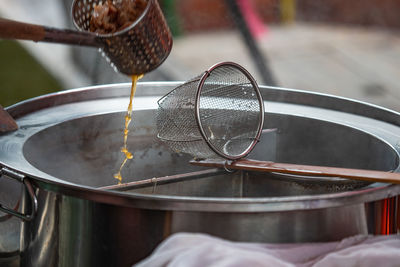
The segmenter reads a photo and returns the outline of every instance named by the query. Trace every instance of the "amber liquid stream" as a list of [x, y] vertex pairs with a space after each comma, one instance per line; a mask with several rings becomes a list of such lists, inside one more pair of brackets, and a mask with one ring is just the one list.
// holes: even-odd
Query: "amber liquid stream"
[[128, 130], [130, 122], [131, 124], [132, 118], [132, 107], [133, 99], [135, 94], [137, 83], [138, 80], [144, 76], [142, 75], [132, 75], [132, 83], [131, 88], [130, 99], [126, 115], [125, 116], [125, 123], [123, 139], [123, 147], [121, 148], [121, 152], [123, 153], [125, 157], [119, 168], [118, 173], [114, 174], [114, 178], [118, 180], [118, 184], [122, 184], [122, 177], [121, 172], [127, 161], [133, 158], [133, 154], [132, 153], [128, 151], [127, 144], [129, 129]]

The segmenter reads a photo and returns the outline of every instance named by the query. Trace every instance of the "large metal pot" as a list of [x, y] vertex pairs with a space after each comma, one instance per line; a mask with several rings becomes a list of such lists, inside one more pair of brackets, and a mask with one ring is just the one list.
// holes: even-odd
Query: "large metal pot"
[[[18, 237], [20, 246], [17, 252], [10, 249], [3, 255], [14, 256], [20, 252], [21, 266], [128, 266], [147, 256], [164, 239], [173, 233], [183, 231], [208, 233], [232, 240], [266, 242], [301, 242], [338, 240], [351, 235], [393, 233], [397, 231], [397, 196], [400, 191], [400, 185], [370, 184], [337, 178], [307, 177], [245, 172], [228, 173], [222, 170], [200, 168], [188, 165], [190, 157], [172, 152], [157, 140], [154, 120], [157, 99], [179, 83], [141, 83], [134, 103], [134, 119], [129, 145], [136, 155], [123, 174], [127, 185], [117, 186], [112, 176], [122, 160], [121, 152], [124, 113], [128, 102], [129, 84], [110, 85], [66, 91], [32, 99], [10, 107], [8, 111], [15, 117], [20, 127], [18, 131], [0, 136], [0, 165], [3, 176], [1, 183], [15, 181], [13, 186], [0, 185], [1, 194], [8, 196], [2, 206], [16, 207], [11, 213], [21, 218], [20, 238], [19, 230], [5, 225], [13, 216], [0, 221], [0, 235]], [[266, 129], [260, 142], [248, 158], [305, 164], [359, 168], [398, 172], [399, 160], [400, 114], [367, 104], [337, 97], [279, 88], [261, 87], [266, 106]], [[23, 184], [21, 204], [18, 214], [18, 191], [15, 183]]]

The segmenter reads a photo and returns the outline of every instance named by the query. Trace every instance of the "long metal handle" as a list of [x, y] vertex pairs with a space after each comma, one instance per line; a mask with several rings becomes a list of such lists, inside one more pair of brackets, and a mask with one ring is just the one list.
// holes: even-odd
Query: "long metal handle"
[[33, 24], [26, 23], [0, 18], [0, 38], [5, 39], [10, 39], [29, 40], [37, 42], [47, 42], [69, 44], [99, 47], [100, 45], [96, 40], [96, 35], [94, 34], [65, 29], [59, 29]]
[[24, 184], [25, 188], [27, 191], [31, 199], [31, 214], [24, 214], [7, 207], [6, 207], [0, 203], [0, 211], [12, 215], [21, 219], [25, 221], [30, 221], [35, 217], [37, 210], [38, 204], [36, 196], [33, 187], [27, 178], [23, 175], [4, 167], [0, 169], [0, 177], [2, 176], [6, 176], [12, 178], [21, 183]]
[[233, 169], [253, 171], [286, 173], [288, 174], [322, 176], [333, 177], [338, 177], [359, 180], [374, 182], [391, 183], [400, 184], [400, 173], [358, 169], [353, 169], [333, 167], [316, 166], [282, 163], [278, 163], [267, 161], [261, 161], [245, 159], [241, 159], [233, 162], [220, 159], [212, 160], [214, 159], [209, 159], [200, 161], [192, 160], [190, 163], [194, 165], [209, 167], [216, 167], [228, 169], [228, 170]]

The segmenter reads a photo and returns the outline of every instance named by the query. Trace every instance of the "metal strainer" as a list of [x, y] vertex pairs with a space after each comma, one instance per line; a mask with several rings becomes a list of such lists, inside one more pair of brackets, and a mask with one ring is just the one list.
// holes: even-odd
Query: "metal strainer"
[[139, 74], [143, 74], [155, 69], [167, 58], [172, 48], [172, 36], [157, 0], [147, 0], [147, 5], [142, 14], [131, 25], [124, 29], [110, 34], [96, 34], [89, 31], [89, 25], [94, 6], [101, 4], [106, 0], [74, 0], [72, 7], [72, 16], [75, 26], [81, 31], [76, 31], [65, 29], [60, 29], [39, 25], [31, 24], [0, 18], [0, 38], [7, 39], [12, 39], [31, 40], [37, 42], [48, 42], [81, 45], [82, 46], [90, 46], [99, 48], [110, 62], [113, 67], [120, 72], [128, 75]]
[[231, 160], [235, 160], [246, 156], [253, 148], [258, 141], [263, 127], [264, 117], [264, 110], [263, 101], [257, 84], [253, 77], [240, 65], [230, 62], [223, 62], [213, 66], [201, 75], [188, 81], [170, 92], [158, 101], [157, 123], [158, 131], [158, 138], [166, 142], [173, 150], [190, 154], [197, 158], [210, 158], [221, 157]]
[[[146, 73], [158, 67], [168, 56], [172, 48], [172, 36], [162, 12], [157, 0], [148, 0], [147, 6], [139, 18], [128, 27], [118, 32], [110, 34], [97, 34], [96, 39], [104, 53], [110, 60], [112, 64], [121, 72], [129, 75]], [[74, 0], [72, 7], [72, 17], [75, 25], [79, 30], [88, 32], [90, 19], [95, 5], [105, 2], [105, 0]]]

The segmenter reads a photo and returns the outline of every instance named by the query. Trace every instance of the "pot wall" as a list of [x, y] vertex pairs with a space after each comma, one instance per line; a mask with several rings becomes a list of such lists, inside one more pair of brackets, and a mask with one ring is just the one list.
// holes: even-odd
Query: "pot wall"
[[[397, 212], [396, 197], [389, 200], [395, 205], [387, 206], [387, 200], [323, 209], [276, 212], [234, 213], [226, 212], [205, 212], [139, 209], [100, 203], [57, 193], [38, 188], [37, 193], [39, 208], [34, 221], [22, 223], [21, 252], [21, 266], [129, 266], [149, 255], [160, 242], [173, 233], [182, 232], [196, 232], [205, 233], [235, 241], [284, 243], [289, 242], [320, 242], [335, 241], [349, 236], [361, 234], [380, 234], [384, 220], [389, 228], [385, 234], [395, 233], [397, 222], [386, 216]], [[30, 213], [28, 198], [24, 198], [23, 212]]]
[[[105, 204], [38, 189], [37, 193], [39, 208], [34, 221], [22, 223], [21, 252], [21, 266], [128, 266], [148, 256], [159, 243], [171, 234], [179, 232], [198, 232], [205, 233], [235, 241], [280, 243], [289, 242], [324, 242], [338, 240], [349, 236], [361, 234], [377, 234], [383, 219], [381, 210], [384, 206], [384, 200], [365, 204], [358, 204], [333, 208], [301, 211], [253, 213], [222, 213], [183, 211], [168, 211], [139, 209]], [[24, 212], [29, 213], [30, 205], [25, 197]], [[393, 229], [387, 233], [394, 233], [396, 222], [392, 220], [391, 224]], [[393, 212], [396, 207], [392, 206]]]

